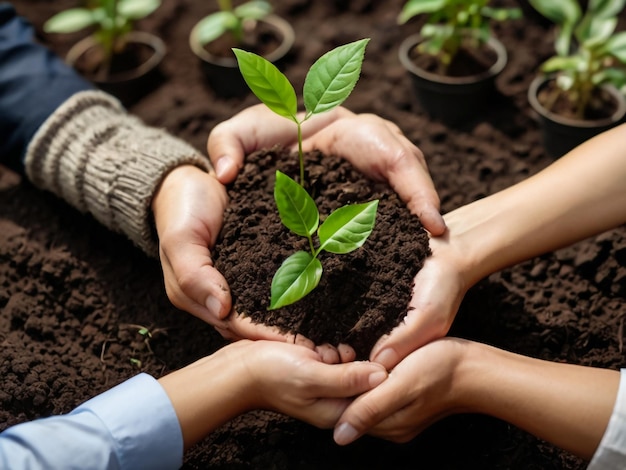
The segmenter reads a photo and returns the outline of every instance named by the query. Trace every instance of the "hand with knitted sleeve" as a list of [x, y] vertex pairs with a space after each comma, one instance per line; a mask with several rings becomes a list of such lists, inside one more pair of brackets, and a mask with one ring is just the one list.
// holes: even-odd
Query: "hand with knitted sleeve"
[[150, 256], [160, 254], [168, 296], [176, 306], [191, 313], [212, 324], [219, 323], [229, 314], [231, 303], [229, 290], [225, 279], [212, 265], [210, 251], [220, 229], [227, 200], [224, 187], [215, 178], [208, 159], [188, 144], [160, 129], [148, 126], [126, 112], [117, 99], [100, 91], [89, 90], [76, 93], [55, 110], [40, 127], [28, 145], [24, 162], [26, 175], [38, 187], [52, 192], [82, 212], [88, 213], [111, 230], [124, 234]]

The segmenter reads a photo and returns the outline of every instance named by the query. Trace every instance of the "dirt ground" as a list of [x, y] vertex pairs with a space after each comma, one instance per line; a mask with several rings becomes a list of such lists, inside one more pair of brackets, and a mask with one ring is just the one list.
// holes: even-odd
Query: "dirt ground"
[[[86, 399], [142, 371], [159, 376], [216, 350], [225, 343], [211, 327], [172, 307], [164, 292], [159, 262], [146, 257], [122, 237], [102, 229], [96, 222], [5, 172], [0, 182], [0, 429], [34, 418], [67, 412]], [[395, 19], [404, 1], [342, 0], [281, 0], [273, 2], [277, 13], [292, 22], [297, 34], [296, 45], [285, 64], [285, 72], [300, 90], [307, 69], [318, 56], [339, 44], [370, 36], [361, 79], [346, 105], [357, 112], [374, 112], [393, 121], [424, 151], [445, 212], [504, 188], [541, 170], [552, 161], [543, 150], [537, 125], [526, 101], [526, 90], [540, 62], [552, 53], [550, 28], [527, 10], [527, 18], [495, 27], [495, 32], [508, 48], [510, 62], [497, 82], [499, 96], [476, 111], [475, 119], [455, 130], [428, 119], [414, 102], [410, 81], [396, 58], [400, 40], [415, 30], [415, 24], [396, 26]], [[617, 369], [624, 365], [623, 337], [626, 289], [626, 229], [622, 227], [491, 276], [468, 292], [452, 333], [543, 359]], [[399, 445], [366, 437], [343, 449], [333, 444], [331, 431], [319, 430], [271, 412], [247, 413], [216, 431], [186, 454], [184, 469], [411, 469], [583, 469], [586, 463], [506, 423], [487, 417], [468, 414], [444, 419], [407, 444]], [[159, 9], [138, 27], [160, 34], [169, 47], [163, 70], [167, 81], [130, 109], [149, 124], [165, 128], [204, 151], [208, 133], [215, 124], [257, 101], [253, 96], [222, 101], [207, 86], [187, 41], [189, 31], [200, 18], [216, 8], [215, 3], [190, 0], [165, 0]], [[61, 9], [78, 4], [74, 1], [19, 0], [12, 3], [40, 29], [45, 19]], [[81, 34], [41, 38], [62, 55]], [[144, 325], [154, 334], [148, 345], [131, 325]], [[503, 0], [497, 4], [514, 5], [513, 0]]]

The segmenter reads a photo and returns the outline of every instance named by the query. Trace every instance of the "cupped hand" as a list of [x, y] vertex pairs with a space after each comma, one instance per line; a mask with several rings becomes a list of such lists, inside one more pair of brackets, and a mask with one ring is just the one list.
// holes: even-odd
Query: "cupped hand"
[[440, 237], [431, 237], [429, 242], [432, 254], [425, 261], [423, 266], [415, 277], [413, 290], [407, 313], [402, 322], [389, 333], [378, 340], [370, 354], [370, 360], [381, 364], [390, 370], [412, 352], [430, 342], [446, 335], [450, 328], [463, 298], [469, 286], [462, 272], [462, 255], [449, 239], [451, 234], [447, 233]]
[[231, 296], [227, 281], [214, 266], [210, 250], [214, 245], [222, 225], [224, 211], [228, 202], [225, 189], [212, 173], [208, 173], [193, 166], [187, 165], [176, 168], [168, 174], [160, 186], [153, 200], [152, 207], [159, 240], [159, 251], [163, 272], [166, 292], [171, 302], [177, 307], [194, 315], [212, 325], [227, 339], [236, 340], [244, 338], [253, 339], [268, 339], [300, 344], [313, 348], [312, 343], [304, 338], [279, 333], [277, 329], [254, 323], [247, 317], [231, 313]]
[[431, 342], [410, 354], [391, 371], [387, 379], [374, 389], [356, 398], [343, 413], [335, 427], [334, 438], [338, 444], [345, 445], [355, 440], [362, 435], [367, 434], [397, 442], [407, 442], [436, 421], [455, 412], [459, 412], [457, 405], [462, 402], [462, 393], [456, 373], [470, 342], [460, 339], [448, 337]]
[[[333, 154], [347, 159], [359, 170], [374, 180], [387, 181], [399, 195], [413, 213], [419, 216], [424, 227], [435, 237], [445, 232], [445, 224], [439, 212], [439, 199], [430, 175], [422, 152], [406, 138], [398, 127], [391, 122], [373, 114], [355, 114], [341, 106], [326, 113], [316, 115], [305, 121], [302, 127], [304, 150], [318, 149], [328, 154]], [[218, 179], [225, 184], [232, 182], [243, 164], [245, 155], [262, 148], [268, 148], [278, 144], [295, 148], [297, 141], [296, 123], [275, 114], [264, 105], [260, 104], [243, 110], [232, 118], [217, 125], [210, 133], [207, 146], [209, 155], [215, 167]]]
[[354, 397], [370, 390], [383, 382], [387, 377], [387, 373], [383, 367], [378, 364], [367, 362], [352, 362], [340, 364], [325, 364], [318, 353], [307, 348], [268, 341], [257, 341], [252, 343], [244, 342], [237, 352], [245, 365], [247, 374], [252, 382], [250, 407], [277, 411], [307, 422], [319, 428], [332, 428]]

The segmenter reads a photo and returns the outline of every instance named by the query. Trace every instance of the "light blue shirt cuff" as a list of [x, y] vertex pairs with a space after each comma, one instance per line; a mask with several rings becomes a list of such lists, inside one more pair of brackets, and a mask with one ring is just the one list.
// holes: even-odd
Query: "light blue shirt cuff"
[[174, 409], [165, 391], [155, 379], [146, 374], [140, 374], [79, 406], [68, 415], [51, 417], [17, 425], [0, 434], [0, 469], [47, 469], [51, 468], [76, 469], [179, 469], [183, 464], [183, 443], [182, 432]]
[[588, 467], [588, 470], [623, 470], [626, 466], [626, 369], [621, 369], [620, 374], [620, 382], [617, 397], [611, 417], [601, 441]]

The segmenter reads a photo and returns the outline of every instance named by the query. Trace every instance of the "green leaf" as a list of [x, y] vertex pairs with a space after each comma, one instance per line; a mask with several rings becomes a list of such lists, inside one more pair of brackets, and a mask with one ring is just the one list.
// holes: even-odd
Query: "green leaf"
[[198, 41], [203, 45], [205, 45], [213, 41], [232, 28], [237, 24], [238, 20], [232, 12], [224, 11], [225, 12], [219, 11], [203, 18], [195, 27]]
[[91, 10], [83, 8], [73, 8], [61, 12], [53, 16], [45, 22], [43, 28], [46, 33], [70, 33], [78, 31], [96, 23], [96, 22]]
[[320, 250], [324, 250], [330, 252], [340, 254], [348, 253], [362, 246], [371, 233], [374, 227], [378, 203], [378, 199], [368, 203], [349, 205], [340, 208], [331, 213], [320, 227], [318, 233], [320, 241]]
[[234, 12], [237, 17], [244, 19], [251, 19], [258, 20], [264, 18], [271, 13], [272, 7], [267, 1], [261, 0], [252, 0], [241, 5], [235, 8]]
[[293, 303], [307, 295], [318, 285], [321, 278], [323, 269], [320, 261], [309, 253], [304, 251], [299, 251], [287, 258], [276, 272], [273, 278], [271, 286], [271, 292], [270, 309], [276, 309]]
[[366, 45], [370, 38], [366, 38], [340, 46], [328, 52], [318, 59], [311, 67], [306, 76], [303, 91], [304, 104], [308, 113], [315, 114], [327, 111], [341, 104], [351, 93], [359, 78]]
[[276, 180], [274, 190], [274, 197], [282, 223], [290, 230], [299, 235], [309, 237], [317, 230], [319, 222], [319, 213], [314, 201], [304, 188], [290, 177], [280, 171], [276, 171]]
[[571, 70], [575, 71], [580, 69], [585, 66], [585, 62], [583, 58], [579, 56], [571, 56], [567, 57], [555, 56], [542, 63], [541, 70], [546, 73], [550, 73], [560, 71]]
[[603, 44], [613, 33], [617, 24], [617, 18], [595, 18], [588, 22], [583, 21], [576, 29], [576, 36], [578, 41], [588, 48]]
[[588, 4], [588, 8], [587, 10], [592, 16], [600, 18], [606, 18], [613, 17], [619, 14], [626, 4], [626, 0], [590, 0]]
[[444, 8], [448, 2], [448, 0], [409, 0], [404, 5], [398, 17], [398, 23], [403, 24], [415, 16], [425, 13], [432, 13], [440, 10]]
[[117, 5], [117, 11], [120, 16], [133, 20], [144, 18], [154, 12], [161, 4], [161, 0], [120, 0]]
[[240, 70], [246, 82], [252, 91], [266, 106], [279, 115], [289, 118], [297, 122], [297, 98], [293, 87], [285, 76], [270, 62], [256, 54], [235, 48], [233, 50], [237, 58]]
[[617, 58], [621, 62], [626, 64], [626, 32], [620, 32], [608, 39], [604, 46], [603, 51]]
[[558, 25], [568, 24], [573, 25], [577, 23], [582, 16], [582, 10], [577, 0], [529, 0], [529, 3], [541, 14], [551, 21]]

